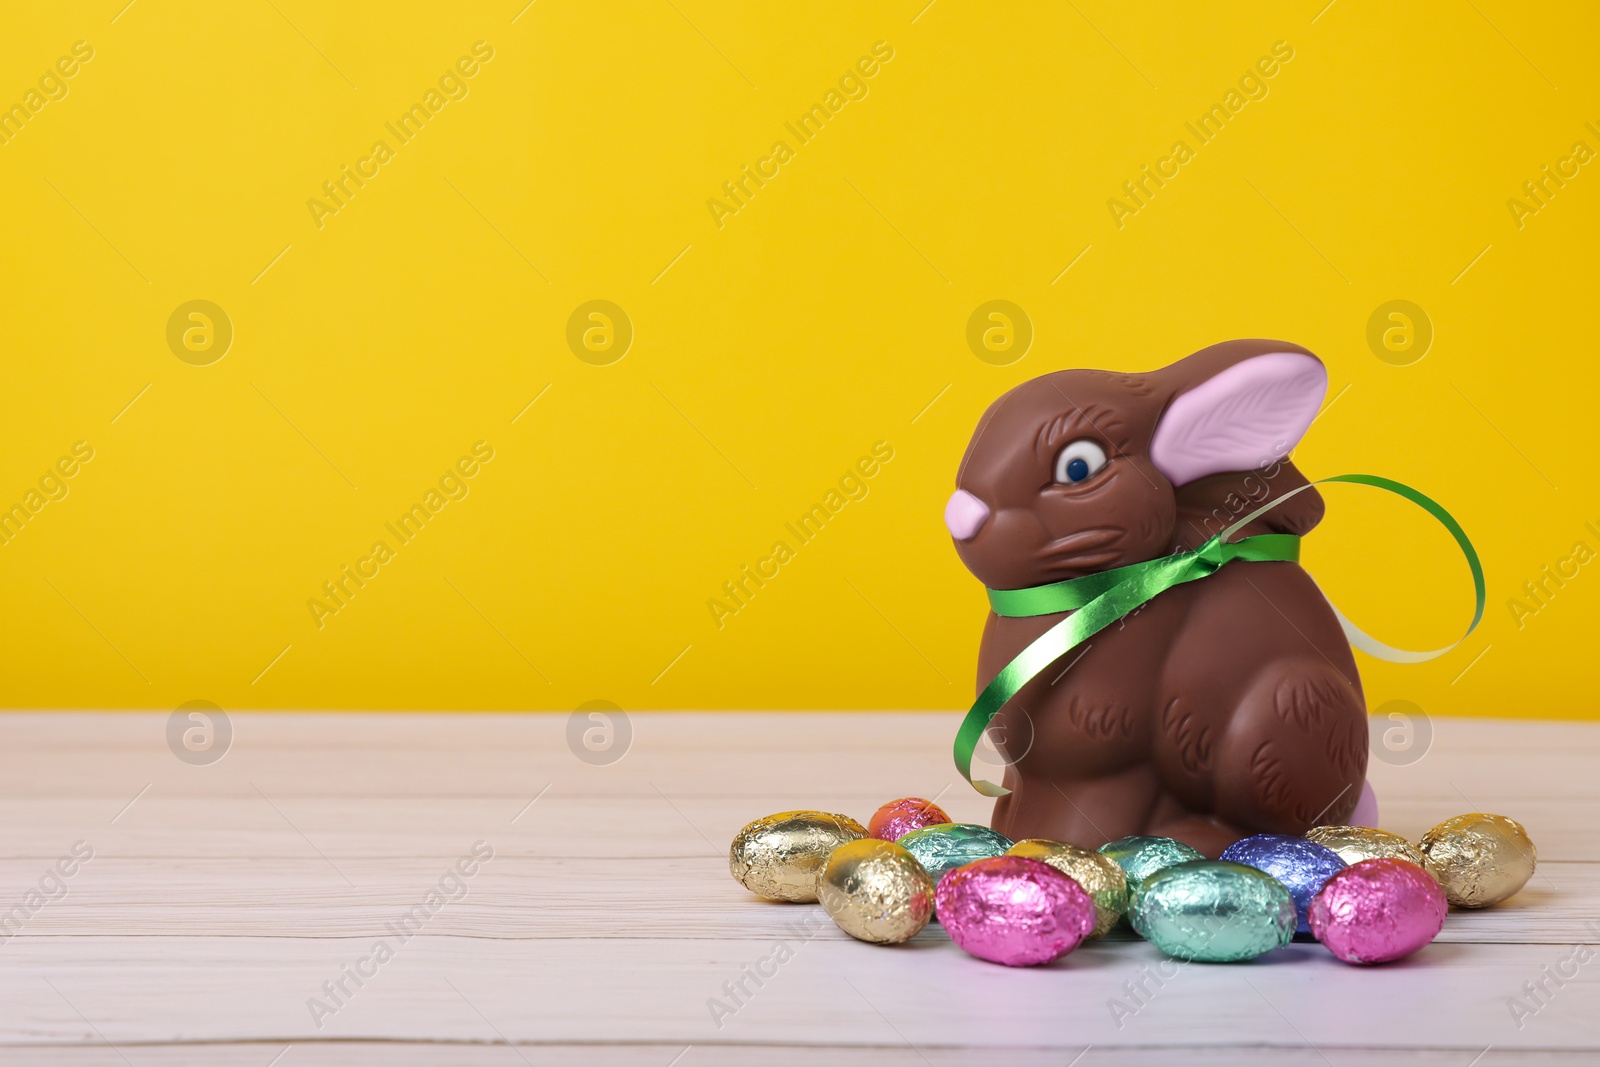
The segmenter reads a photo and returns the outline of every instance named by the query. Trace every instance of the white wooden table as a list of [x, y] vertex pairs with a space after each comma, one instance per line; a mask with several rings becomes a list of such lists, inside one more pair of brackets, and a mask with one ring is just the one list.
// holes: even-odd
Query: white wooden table
[[[41, 884], [54, 898], [14, 918], [0, 952], [0, 1063], [103, 1065], [519, 1064], [1054, 1064], [1489, 1064], [1600, 1063], [1600, 957], [1587, 962], [1519, 1026], [1507, 1002], [1600, 931], [1600, 828], [1596, 828], [1600, 727], [1579, 724], [1435, 720], [1432, 751], [1409, 767], [1372, 766], [1386, 826], [1413, 837], [1446, 816], [1483, 809], [1522, 819], [1540, 848], [1540, 874], [1513, 902], [1481, 913], [1452, 912], [1439, 941], [1405, 963], [1367, 970], [1341, 965], [1316, 944], [1299, 944], [1251, 965], [1185, 965], [1118, 1021], [1108, 1005], [1162, 958], [1141, 941], [1097, 942], [1046, 968], [1010, 970], [968, 958], [934, 925], [898, 949], [859, 944], [836, 930], [817, 906], [760, 903], [728, 877], [726, 845], [743, 822], [774, 811], [811, 806], [866, 817], [886, 798], [935, 794], [956, 819], [985, 820], [987, 803], [956, 780], [948, 753], [957, 715], [634, 714], [632, 747], [614, 764], [589, 766], [568, 750], [566, 715], [234, 715], [231, 751], [210, 766], [187, 765], [168, 751], [165, 714], [0, 715], [0, 918]], [[474, 866], [404, 941], [394, 926], [480, 841], [493, 857]], [[783, 941], [782, 964], [717, 1024], [708, 1002]], [[49, 876], [80, 841], [93, 858]]]

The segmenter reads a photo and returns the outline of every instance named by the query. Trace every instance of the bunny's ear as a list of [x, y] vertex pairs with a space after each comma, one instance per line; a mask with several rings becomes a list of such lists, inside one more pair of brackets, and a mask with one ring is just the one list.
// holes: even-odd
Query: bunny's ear
[[1280, 460], [1293, 449], [1315, 416], [1327, 389], [1326, 370], [1318, 359], [1305, 353], [1271, 352], [1238, 362], [1175, 398], [1162, 416], [1153, 435], [1150, 451], [1151, 462], [1177, 487], [1212, 474], [1259, 469]]

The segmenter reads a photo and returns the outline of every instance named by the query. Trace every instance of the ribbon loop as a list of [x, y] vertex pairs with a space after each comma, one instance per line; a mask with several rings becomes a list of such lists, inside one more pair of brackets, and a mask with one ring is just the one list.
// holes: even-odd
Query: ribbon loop
[[1070, 612], [1021, 651], [983, 689], [962, 722], [953, 747], [957, 770], [979, 793], [996, 798], [1009, 793], [1002, 786], [970, 776], [975, 747], [995, 715], [1025, 685], [1083, 641], [1171, 587], [1211, 575], [1230, 562], [1299, 561], [1300, 537], [1287, 534], [1263, 534], [1230, 542], [1229, 537], [1286, 500], [1321, 483], [1342, 482], [1366, 485], [1392, 492], [1420, 506], [1449, 530], [1467, 561], [1473, 577], [1476, 602], [1475, 613], [1462, 638], [1443, 648], [1422, 653], [1393, 648], [1370, 637], [1333, 609], [1352, 646], [1386, 661], [1413, 663], [1436, 658], [1456, 647], [1481, 621], [1486, 599], [1485, 581], [1478, 556], [1460, 524], [1437, 502], [1405, 484], [1374, 475], [1344, 474], [1302, 485], [1243, 517], [1193, 550], [1082, 577], [1024, 589], [987, 591], [992, 610], [1002, 617], [1032, 617]]

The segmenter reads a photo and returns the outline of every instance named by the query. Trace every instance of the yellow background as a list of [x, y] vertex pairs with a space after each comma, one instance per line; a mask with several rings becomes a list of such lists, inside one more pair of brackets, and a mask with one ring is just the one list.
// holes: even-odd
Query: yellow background
[[[96, 54], [0, 153], [3, 200], [0, 503], [15, 503], [80, 439], [96, 455], [0, 554], [0, 702], [12, 707], [156, 707], [207, 698], [227, 708], [570, 708], [595, 698], [634, 708], [963, 708], [969, 699], [984, 598], [951, 551], [940, 517], [964, 443], [984, 406], [1017, 381], [1060, 367], [1149, 368], [1237, 335], [1293, 339], [1327, 360], [1333, 401], [1295, 454], [1306, 473], [1377, 472], [1422, 488], [1457, 514], [1483, 553], [1490, 590], [1485, 624], [1454, 653], [1421, 667], [1361, 662], [1371, 705], [1407, 698], [1433, 714], [1593, 716], [1600, 565], [1585, 568], [1519, 628], [1507, 601], [1582, 540], [1600, 550], [1593, 315], [1600, 165], [1590, 163], [1520, 229], [1506, 202], [1580, 140], [1600, 150], [1594, 12], [1587, 5], [1302, 3], [1253, 5], [887, 3], [768, 6], [707, 2], [426, 4], [106, 1], [7, 6], [0, 29], [0, 103], [19, 99], [79, 39]], [[1337, 486], [1306, 563], [1346, 613], [1389, 642], [1430, 648], [1455, 638], [1471, 610], [1467, 573], [1444, 533], [1403, 502]], [[306, 605], [480, 439], [496, 453], [455, 501], [320, 630]], [[707, 605], [880, 440], [895, 457], [746, 607], [717, 626]], [[593, 298], [624, 307], [636, 334], [626, 357], [606, 367], [581, 362], [566, 345], [568, 315]], [[967, 348], [967, 316], [991, 298], [1025, 308], [1037, 336], [1023, 360], [994, 367]], [[220, 362], [192, 367], [167, 348], [167, 318], [194, 298], [222, 306], [236, 335]], [[1367, 318], [1393, 298], [1423, 307], [1436, 333], [1425, 359], [1394, 367], [1367, 347]], [[397, 146], [385, 129], [481, 39], [495, 54], [411, 144]], [[1186, 129], [1280, 40], [1295, 54], [1210, 145]], [[807, 145], [785, 130], [880, 40], [894, 55]], [[1196, 158], [1119, 229], [1106, 202], [1182, 138]], [[381, 138], [396, 156], [319, 230], [306, 203]], [[720, 229], [706, 202], [782, 138], [795, 156]]]

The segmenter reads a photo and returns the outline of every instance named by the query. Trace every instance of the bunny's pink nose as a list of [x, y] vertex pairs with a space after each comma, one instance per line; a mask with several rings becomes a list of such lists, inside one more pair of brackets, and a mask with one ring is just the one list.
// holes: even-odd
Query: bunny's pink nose
[[990, 515], [990, 509], [976, 496], [964, 490], [957, 489], [952, 495], [946, 505], [944, 516], [947, 527], [953, 537], [959, 541], [967, 541], [976, 535]]

